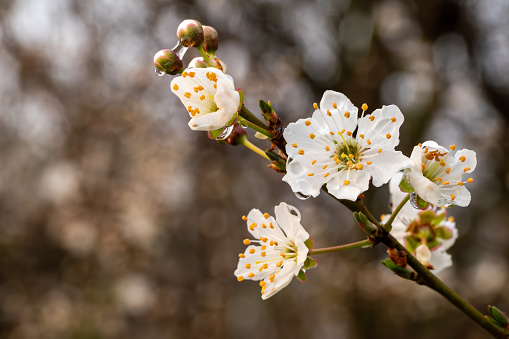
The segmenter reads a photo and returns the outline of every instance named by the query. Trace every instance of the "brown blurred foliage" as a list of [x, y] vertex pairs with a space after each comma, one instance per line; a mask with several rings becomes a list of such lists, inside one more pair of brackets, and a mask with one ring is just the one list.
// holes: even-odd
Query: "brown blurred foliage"
[[[430, 139], [476, 150], [478, 158], [469, 208], [451, 208], [461, 236], [451, 251], [455, 265], [441, 274], [443, 280], [485, 313], [487, 303], [509, 311], [508, 151], [509, 83], [509, 3], [504, 0], [431, 1], [265, 0], [236, 1], [218, 0], [174, 1], [152, 0], [3, 0], [0, 7], [0, 338], [394, 338], [484, 338], [488, 335], [438, 295], [394, 276], [378, 263], [387, 255], [382, 247], [318, 256], [319, 268], [309, 272], [307, 284], [293, 283], [268, 301], [262, 301], [256, 283], [238, 283], [232, 274], [247, 231], [240, 217], [254, 207], [270, 213], [281, 200], [294, 205], [302, 212], [304, 225], [320, 248], [363, 239], [349, 212], [326, 195], [301, 202], [260, 157], [240, 147], [222, 146], [187, 128], [187, 113], [169, 88], [171, 76], [155, 77], [151, 57], [160, 49], [174, 47], [179, 22], [191, 17], [218, 29], [220, 40], [218, 56], [225, 61], [237, 87], [244, 90], [247, 107], [256, 112], [258, 99], [270, 100], [285, 124], [307, 116], [326, 88], [343, 92], [359, 107], [364, 101], [373, 109], [385, 104], [397, 104], [405, 114], [399, 149], [408, 155], [414, 144]], [[388, 213], [386, 187], [365, 193], [376, 214]], [[265, 141], [254, 140], [262, 147], [269, 147]], [[185, 61], [196, 55], [189, 51]]]

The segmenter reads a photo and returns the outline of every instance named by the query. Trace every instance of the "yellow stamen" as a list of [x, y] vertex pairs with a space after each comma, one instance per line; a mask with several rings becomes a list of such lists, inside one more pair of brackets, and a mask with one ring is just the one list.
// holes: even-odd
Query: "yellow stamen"
[[327, 114], [328, 116], [332, 116], [332, 112], [331, 114], [330, 110], [327, 110]]
[[191, 97], [191, 93], [189, 92], [187, 92], [183, 95], [187, 98], [190, 98]]
[[350, 117], [350, 114], [347, 110], [344, 114], [345, 117], [348, 118]]
[[448, 174], [449, 174], [451, 170], [451, 168], [448, 168], [444, 171]]
[[271, 216], [267, 213], [264, 213], [264, 218], [267, 219]]
[[391, 117], [391, 120], [393, 123], [396, 122], [396, 118], [395, 117]]
[[245, 255], [242, 253], [241, 252], [238, 256], [240, 257], [238, 258], [245, 258]]
[[346, 180], [345, 179], [344, 184], [345, 186], [350, 184], [350, 181]]
[[180, 87], [176, 84], [174, 84], [173, 88], [176, 92], [179, 88]]
[[314, 173], [308, 173], [308, 176], [314, 176]]
[[313, 103], [313, 107], [316, 109], [318, 109], [318, 107], [317, 103]]
[[361, 107], [362, 110], [365, 111], [368, 109], [368, 106], [365, 102]]
[[360, 163], [356, 165], [356, 167], [358, 170], [362, 170], [363, 169], [363, 165]]
[[312, 163], [313, 166], [317, 161], [318, 160], [313, 160]]
[[311, 124], [311, 122], [306, 120], [305, 123], [306, 126], [310, 126]]
[[454, 200], [455, 199], [455, 195], [454, 194], [450, 194], [451, 198], [451, 200]]
[[456, 145], [453, 144], [448, 147], [452, 150], [455, 150], [456, 146]]
[[248, 274], [248, 277], [252, 278], [253, 276], [254, 278], [255, 274], [251, 272], [251, 273]]
[[468, 178], [467, 181], [467, 183], [472, 183], [473, 182], [473, 178]]
[[303, 151], [302, 149], [297, 152], [299, 153], [297, 154], [304, 155], [304, 149]]
[[367, 165], [371, 165], [373, 163], [371, 161], [367, 161], [366, 163]]
[[244, 214], [242, 217], [242, 220], [247, 221], [248, 220], [246, 216]]
[[324, 176], [325, 177], [329, 176], [331, 174], [329, 173], [325, 173]]
[[462, 162], [463, 162], [467, 159], [466, 158], [465, 156], [461, 156], [460, 158], [459, 156], [459, 160]]
[[246, 269], [250, 269], [251, 268], [251, 264], [249, 263], [248, 262], [245, 266]]
[[243, 242], [245, 245], [249, 245], [250, 244], [250, 240], [248, 239], [244, 239]]
[[325, 169], [329, 166], [327, 165], [325, 165], [321, 168], [324, 169]]
[[312, 133], [308, 136], [312, 139], [316, 138], [314, 137], [316, 136]]
[[249, 251], [250, 254], [254, 254], [255, 253], [255, 249], [253, 248], [252, 247]]
[[239, 276], [238, 278], [237, 276], [237, 280], [240, 282], [241, 282], [245, 279], [244, 278], [243, 276]]
[[334, 109], [337, 109], [337, 105], [334, 101], [332, 105]]
[[369, 118], [370, 121], [374, 121], [375, 117], [372, 115], [370, 115]]
[[386, 134], [386, 138], [389, 139], [391, 138], [391, 134], [387, 133], [389, 134]]
[[470, 170], [470, 167], [465, 167], [464, 170], [464, 172], [466, 172]]
[[461, 181], [459, 181], [458, 184], [460, 186], [464, 186], [464, 183]]
[[381, 153], [382, 151], [381, 147], [378, 151], [378, 153]]
[[261, 256], [264, 257], [266, 256], [266, 252], [261, 252]]
[[325, 150], [328, 151], [330, 151], [330, 147], [329, 146], [325, 146]]
[[442, 185], [449, 185], [449, 181], [444, 181], [443, 180]]
[[292, 143], [292, 147], [297, 148], [298, 148], [298, 145], [296, 143]]
[[362, 139], [364, 139], [364, 134], [359, 134], [359, 137]]

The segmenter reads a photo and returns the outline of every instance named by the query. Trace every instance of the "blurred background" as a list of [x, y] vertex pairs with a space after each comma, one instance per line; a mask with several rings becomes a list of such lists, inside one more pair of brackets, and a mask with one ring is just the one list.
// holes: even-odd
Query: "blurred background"
[[[249, 1], [205, 0], [172, 1], [154, 0], [3, 0], [0, 5], [0, 338], [314, 338], [489, 338], [488, 334], [434, 292], [398, 278], [378, 263], [387, 255], [384, 247], [318, 256], [319, 267], [309, 272], [307, 284], [295, 281], [271, 299], [262, 302], [258, 285], [252, 281], [238, 283], [233, 274], [248, 231], [241, 217], [255, 207], [272, 214], [274, 206], [285, 200], [302, 211], [302, 222], [320, 248], [363, 239], [349, 212], [326, 195], [304, 201], [297, 199], [279, 174], [267, 168], [265, 160], [241, 147], [223, 146], [188, 128], [188, 113], [170, 89], [171, 76], [156, 77], [152, 61], [156, 51], [176, 45], [175, 31], [182, 20], [192, 18], [217, 29], [221, 41], [217, 55], [226, 63], [237, 87], [243, 89], [248, 107], [256, 113], [258, 99], [270, 100], [285, 124], [311, 115], [313, 102], [318, 102], [327, 88], [345, 93], [358, 108], [366, 101], [371, 110], [386, 104], [398, 104], [405, 116], [398, 149], [409, 155], [414, 144], [431, 139], [443, 144], [476, 150], [478, 160], [470, 207], [449, 209], [456, 218], [460, 236], [451, 252], [455, 264], [439, 276], [484, 313], [488, 303], [509, 311], [509, 213], [508, 204], [509, 36], [509, 4], [506, 0], [428, 1], [267, 0]], [[366, 192], [368, 204], [376, 215], [388, 212], [388, 189], [384, 187]], [[270, 147], [266, 141], [254, 140], [262, 148]], [[185, 62], [199, 54], [188, 51]]]

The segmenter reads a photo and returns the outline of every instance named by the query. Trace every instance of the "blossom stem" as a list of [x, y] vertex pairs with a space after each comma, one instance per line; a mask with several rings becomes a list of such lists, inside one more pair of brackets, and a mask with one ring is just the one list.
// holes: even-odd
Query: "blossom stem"
[[314, 255], [328, 253], [336, 252], [351, 249], [360, 247], [371, 246], [372, 244], [370, 240], [366, 239], [358, 242], [336, 246], [324, 248], [314, 249], [309, 252], [308, 255]]
[[271, 159], [267, 156], [265, 152], [250, 142], [247, 138], [248, 137], [244, 137], [238, 142], [254, 152], [265, 158], [270, 161]]
[[245, 119], [255, 125], [265, 130], [267, 130], [267, 126], [252, 113], [243, 105], [240, 111], [239, 112], [240, 117], [241, 117]]
[[268, 131], [267, 130], [262, 128], [246, 119], [240, 116], [238, 118], [239, 123], [240, 123], [251, 128], [252, 129], [266, 136], [270, 139], [274, 138], [273, 137], [273, 134]]
[[410, 198], [410, 194], [409, 192], [406, 196], [400, 203], [393, 212], [388, 221], [383, 226], [384, 230], [388, 232], [390, 232], [392, 228], [392, 224], [397, 215], [409, 199]]
[[210, 57], [209, 56], [205, 51], [203, 48], [202, 44], [200, 44], [200, 45], [196, 47], [199, 52], [202, 56], [204, 60], [209, 67], [214, 67], [210, 61]]

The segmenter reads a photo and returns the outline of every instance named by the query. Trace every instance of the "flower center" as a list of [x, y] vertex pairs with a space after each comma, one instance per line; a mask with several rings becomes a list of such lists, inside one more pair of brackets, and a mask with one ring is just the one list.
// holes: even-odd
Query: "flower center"
[[346, 170], [347, 168], [354, 169], [360, 164], [362, 154], [362, 150], [359, 146], [357, 140], [350, 137], [345, 138], [341, 135], [343, 142], [338, 144], [336, 150], [332, 156], [336, 162], [337, 166], [339, 164], [338, 171]]
[[422, 169], [423, 175], [431, 181], [436, 183], [436, 181], [440, 182], [439, 175], [444, 170], [440, 167], [444, 167], [446, 164], [446, 157], [448, 154], [448, 152], [441, 153], [437, 150], [431, 151], [427, 148], [425, 148], [423, 153], [422, 160], [423, 161], [421, 165]]

